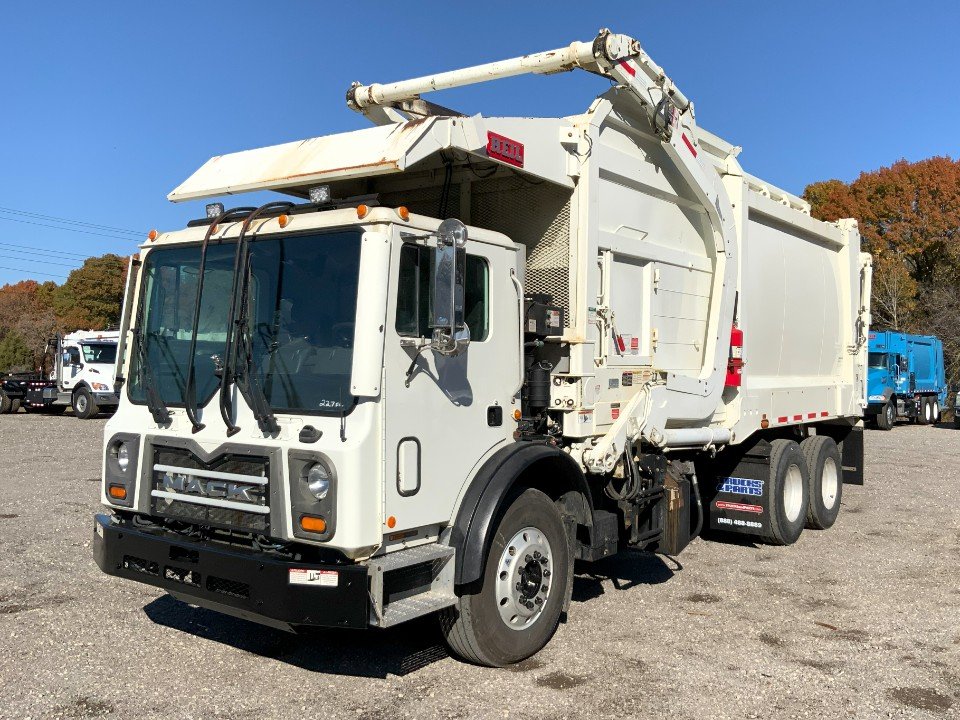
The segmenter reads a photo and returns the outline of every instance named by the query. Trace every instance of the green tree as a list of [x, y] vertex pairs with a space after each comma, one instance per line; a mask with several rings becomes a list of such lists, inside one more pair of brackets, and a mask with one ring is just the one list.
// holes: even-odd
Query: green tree
[[7, 331], [0, 342], [0, 372], [19, 372], [30, 371], [34, 369], [35, 355], [33, 351], [26, 343], [20, 335], [15, 332]]
[[71, 272], [66, 282], [52, 293], [51, 298], [61, 324], [65, 329], [89, 329], [98, 330], [119, 322], [123, 297], [127, 260], [117, 255], [108, 254], [103, 256], [86, 259], [82, 267]]

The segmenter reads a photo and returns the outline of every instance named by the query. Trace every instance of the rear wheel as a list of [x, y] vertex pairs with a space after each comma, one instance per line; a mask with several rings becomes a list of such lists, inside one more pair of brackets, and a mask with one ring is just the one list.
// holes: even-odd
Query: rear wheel
[[21, 406], [22, 402], [20, 398], [16, 398], [11, 401], [12, 403], [10, 413], [17, 413]]
[[938, 399], [934, 398], [931, 403], [932, 411], [932, 423], [939, 423], [941, 420], [941, 410]]
[[839, 449], [833, 439], [827, 436], [816, 435], [806, 438], [800, 445], [808, 470], [809, 483], [808, 488], [809, 499], [806, 522], [807, 527], [817, 529], [827, 529], [834, 524], [838, 515], [842, 496], [842, 463]]
[[2, 391], [0, 391], [0, 414], [5, 414], [9, 413], [13, 411], [13, 401]]
[[75, 391], [72, 403], [74, 414], [81, 419], [87, 419], [96, 416], [99, 411], [97, 404], [89, 390], [85, 387], [81, 387]]
[[919, 400], [918, 422], [923, 425], [927, 425], [931, 423], [932, 413], [932, 407], [928, 397], [921, 397]]
[[773, 544], [784, 545], [793, 544], [800, 537], [806, 521], [809, 491], [809, 474], [804, 456], [799, 446], [794, 440], [778, 439], [771, 442], [768, 506], [769, 524], [767, 540]]
[[896, 415], [892, 399], [886, 403], [877, 416], [876, 420], [878, 428], [882, 430], [891, 430], [894, 426]]
[[556, 631], [562, 610], [571, 591], [570, 582], [571, 557], [563, 524], [555, 504], [542, 491], [527, 488], [517, 492], [499, 523], [487, 555], [481, 588], [474, 594], [462, 594], [455, 606], [440, 613], [441, 627], [451, 650], [464, 659], [481, 665], [500, 667], [526, 659], [543, 648]]

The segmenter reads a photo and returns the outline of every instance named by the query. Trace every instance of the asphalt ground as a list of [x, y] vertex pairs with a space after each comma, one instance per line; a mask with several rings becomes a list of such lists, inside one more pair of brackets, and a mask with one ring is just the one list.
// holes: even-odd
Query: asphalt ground
[[0, 713], [2, 718], [354, 718], [779, 718], [960, 718], [960, 432], [945, 424], [934, 427], [900, 425], [893, 432], [866, 431], [866, 486], [846, 486], [838, 525], [826, 532], [807, 531], [791, 548], [697, 540], [675, 562], [662, 556], [628, 554], [577, 572], [570, 615], [544, 652], [514, 668], [492, 671], [449, 658], [431, 617], [387, 631], [322, 631], [296, 636], [185, 605], [150, 587], [102, 575], [91, 558], [92, 516], [97, 511], [102, 421], [20, 414], [0, 417]]

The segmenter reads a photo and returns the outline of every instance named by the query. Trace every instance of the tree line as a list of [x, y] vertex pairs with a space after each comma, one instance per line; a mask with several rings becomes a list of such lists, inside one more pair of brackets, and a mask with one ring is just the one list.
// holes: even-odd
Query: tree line
[[38, 370], [44, 361], [44, 351], [48, 340], [58, 334], [80, 329], [87, 330], [101, 330], [119, 323], [128, 258], [108, 253], [102, 256], [87, 258], [81, 267], [73, 270], [63, 284], [27, 280], [0, 287], [0, 372], [26, 372]]
[[960, 271], [960, 161], [945, 157], [935, 157], [912, 163], [903, 160], [871, 172], [865, 172], [849, 184], [836, 180], [813, 183], [806, 188], [804, 196], [811, 204], [813, 216], [830, 222], [842, 217], [852, 217], [858, 220], [863, 250], [873, 255], [872, 329], [936, 335], [943, 341], [947, 378], [952, 385], [960, 382], [960, 299], [957, 294]]

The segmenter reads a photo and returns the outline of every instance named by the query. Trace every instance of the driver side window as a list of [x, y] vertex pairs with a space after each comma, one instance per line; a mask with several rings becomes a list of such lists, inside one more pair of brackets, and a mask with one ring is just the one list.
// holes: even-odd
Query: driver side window
[[[431, 333], [429, 326], [431, 293], [432, 253], [428, 248], [408, 244], [401, 248], [398, 278], [398, 291], [395, 327], [398, 334], [404, 337], [429, 338]], [[489, 329], [489, 277], [488, 264], [484, 258], [468, 254], [466, 258], [464, 285], [464, 317], [470, 332], [471, 343], [486, 341]]]

